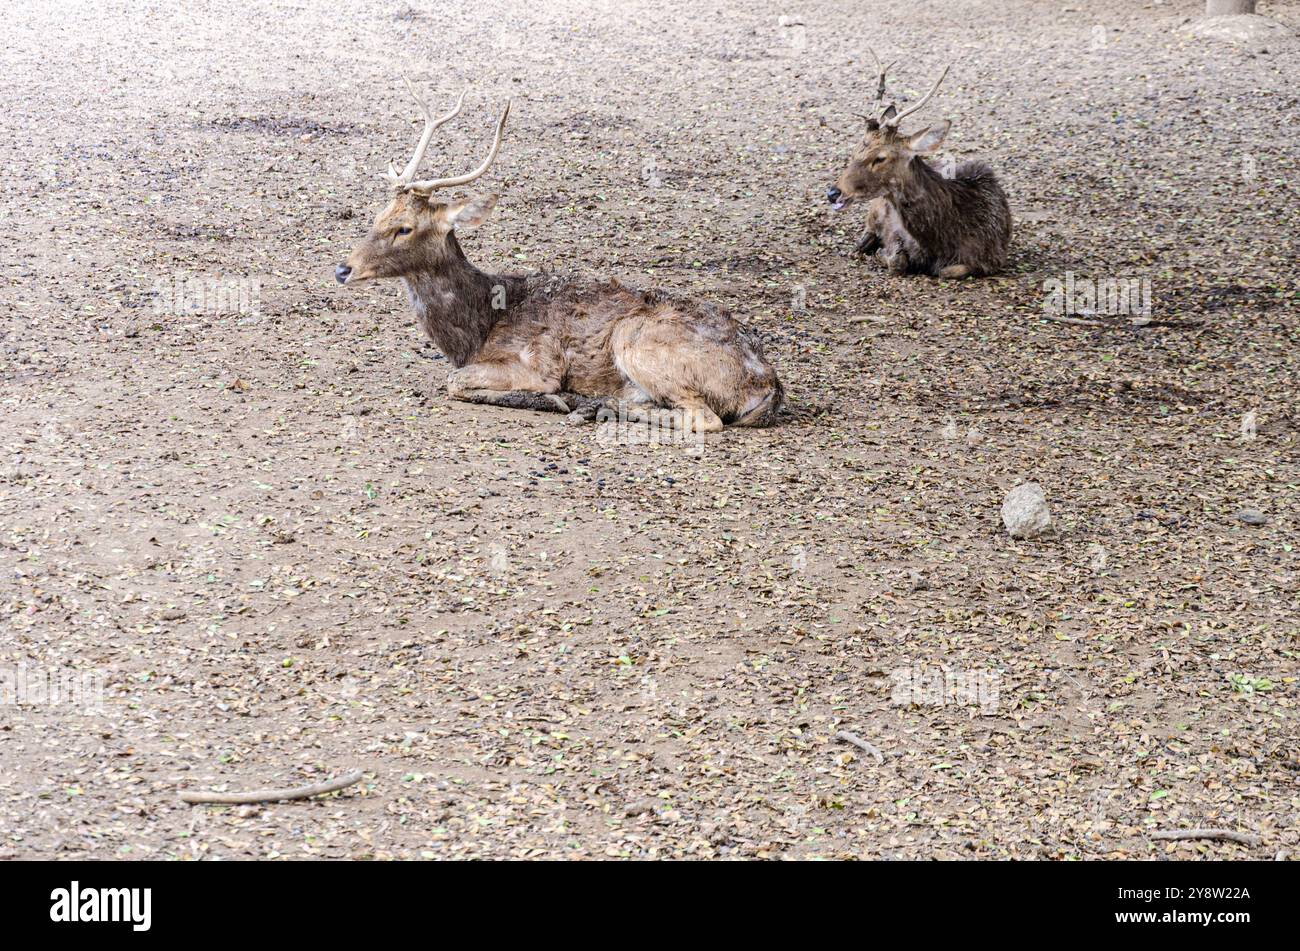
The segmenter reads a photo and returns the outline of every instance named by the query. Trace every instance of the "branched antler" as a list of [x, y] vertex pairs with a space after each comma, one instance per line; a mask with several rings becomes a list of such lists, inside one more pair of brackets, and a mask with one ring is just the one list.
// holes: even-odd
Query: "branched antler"
[[510, 112], [511, 101], [507, 100], [498, 120], [492, 145], [484, 161], [473, 171], [461, 175], [411, 182], [407, 187], [412, 191], [429, 192], [436, 189], [466, 184], [475, 180], [487, 172], [495, 160], [503, 137], [503, 131]]
[[402, 191], [430, 192], [436, 189], [469, 183], [485, 174], [495, 160], [502, 140], [504, 127], [510, 111], [510, 101], [508, 100], [498, 120], [493, 143], [485, 160], [471, 172], [462, 175], [416, 181], [414, 177], [424, 157], [436, 129], [460, 113], [468, 87], [460, 95], [454, 108], [448, 113], [437, 119], [432, 118], [427, 105], [408, 78], [402, 77], [425, 117], [425, 126], [412, 157], [402, 172], [398, 173], [394, 165], [390, 164], [386, 177], [395, 188]]
[[418, 168], [431, 141], [434, 132], [438, 127], [456, 117], [460, 112], [469, 87], [462, 91], [454, 108], [448, 113], [436, 120], [431, 116], [427, 105], [408, 78], [403, 74], [403, 80], [411, 94], [418, 104], [426, 120], [426, 124], [413, 155], [403, 171], [399, 174], [390, 162], [387, 177], [392, 185], [397, 188], [407, 187], [413, 179]]

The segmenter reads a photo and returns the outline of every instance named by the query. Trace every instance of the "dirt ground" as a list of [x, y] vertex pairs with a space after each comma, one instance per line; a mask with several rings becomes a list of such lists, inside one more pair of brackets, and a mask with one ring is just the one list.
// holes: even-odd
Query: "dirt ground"
[[[102, 675], [102, 708], [69, 702], [0, 704], [0, 857], [191, 859], [536, 857], [1269, 858], [1297, 855], [1298, 504], [1297, 61], [1295, 47], [1252, 52], [1190, 39], [1179, 28], [1202, 2], [726, 2], [232, 3], [28, 3], [6, 17], [0, 73], [5, 253], [0, 261], [0, 669]], [[381, 170], [407, 157], [420, 129], [402, 70], [441, 108], [471, 82], [464, 115], [439, 133], [428, 172], [461, 172], [481, 154], [501, 100], [514, 97], [494, 217], [462, 242], [483, 269], [584, 269], [710, 297], [759, 330], [791, 398], [779, 428], [728, 431], [699, 445], [641, 444], [549, 415], [450, 403], [442, 393], [449, 365], [417, 330], [398, 285], [339, 288], [331, 273], [388, 197]], [[890, 90], [914, 102], [948, 59], [953, 72], [923, 117], [953, 119], [948, 155], [986, 159], [1000, 172], [1016, 215], [1011, 266], [1001, 277], [964, 282], [895, 277], [851, 254], [862, 210], [832, 214], [823, 196], [855, 142], [869, 91], [867, 45], [899, 63]], [[1109, 315], [1044, 319], [1045, 282], [1067, 276], [1149, 280], [1150, 322]], [[247, 789], [315, 782], [356, 767], [365, 783], [321, 800], [245, 807], [183, 806], [179, 789]], [[1006, 490], [1031, 478], [1046, 489], [1058, 532], [1040, 540], [1012, 541], [998, 514]], [[907, 671], [982, 684], [983, 699], [899, 689]], [[1153, 840], [1153, 831], [1211, 826], [1257, 835], [1259, 843]], [[1272, 2], [1261, 11], [1300, 29], [1300, 2]], [[176, 302], [176, 284], [209, 289], [198, 308]], [[842, 730], [880, 748], [881, 758], [835, 738]]]

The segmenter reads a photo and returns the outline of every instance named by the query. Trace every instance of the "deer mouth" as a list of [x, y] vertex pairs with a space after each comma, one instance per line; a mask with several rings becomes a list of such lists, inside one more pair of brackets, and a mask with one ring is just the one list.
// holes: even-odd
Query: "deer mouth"
[[832, 211], [839, 211], [844, 209], [852, 200], [851, 196], [844, 194], [840, 188], [836, 186], [832, 186], [827, 189], [826, 197], [831, 206]]
[[338, 283], [347, 286], [354, 285], [374, 279], [376, 275], [373, 270], [359, 271], [343, 263], [335, 268], [335, 278]]

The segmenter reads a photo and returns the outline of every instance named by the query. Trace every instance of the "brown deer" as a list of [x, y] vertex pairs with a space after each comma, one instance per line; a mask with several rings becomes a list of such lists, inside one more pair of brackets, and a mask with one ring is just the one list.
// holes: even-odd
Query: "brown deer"
[[588, 420], [615, 407], [627, 418], [698, 432], [718, 431], [725, 425], [766, 426], [774, 423], [783, 403], [783, 389], [756, 336], [715, 305], [662, 292], [639, 290], [615, 281], [568, 275], [491, 274], [479, 270], [465, 258], [455, 231], [483, 223], [499, 197], [494, 192], [456, 201], [434, 200], [438, 190], [475, 181], [489, 170], [499, 150], [510, 104], [501, 113], [487, 158], [470, 173], [421, 181], [414, 178], [435, 130], [460, 112], [464, 92], [453, 111], [435, 120], [409, 80], [407, 85], [424, 115], [425, 126], [413, 156], [400, 174], [390, 165], [387, 175], [396, 192], [365, 238], [336, 269], [336, 280], [349, 285], [380, 278], [401, 278], [422, 329], [454, 365], [447, 384], [452, 399], [517, 408], [565, 412]]
[[[827, 196], [836, 211], [855, 201], [869, 201], [866, 228], [854, 251], [876, 255], [896, 274], [921, 273], [950, 279], [991, 274], [1004, 267], [1011, 234], [1011, 216], [1008, 201], [991, 168], [981, 161], [959, 162], [947, 172], [941, 172], [920, 157], [938, 150], [952, 125], [948, 120], [905, 136], [898, 129], [902, 120], [920, 110], [932, 98], [949, 71], [947, 66], [923, 98], [902, 113], [891, 103], [875, 117], [867, 118], [867, 133]], [[883, 102], [887, 67], [871, 52], [877, 68], [877, 105]]]

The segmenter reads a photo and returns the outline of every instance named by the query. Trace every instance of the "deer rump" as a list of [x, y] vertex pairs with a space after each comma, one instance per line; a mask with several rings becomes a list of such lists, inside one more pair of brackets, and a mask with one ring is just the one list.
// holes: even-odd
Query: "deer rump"
[[687, 429], [710, 430], [726, 425], [772, 426], [783, 404], [783, 389], [756, 336], [715, 304], [632, 287], [613, 281], [536, 274], [525, 279], [521, 301], [501, 312], [478, 352], [448, 380], [452, 398], [475, 400], [476, 391], [523, 391], [620, 403], [630, 408], [665, 408], [685, 411]]

